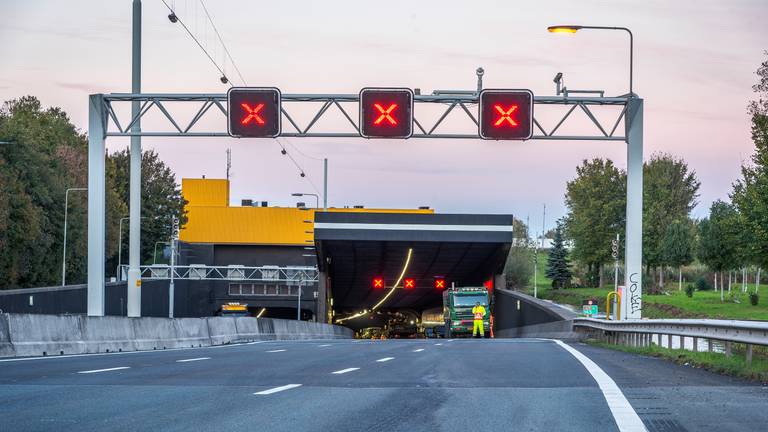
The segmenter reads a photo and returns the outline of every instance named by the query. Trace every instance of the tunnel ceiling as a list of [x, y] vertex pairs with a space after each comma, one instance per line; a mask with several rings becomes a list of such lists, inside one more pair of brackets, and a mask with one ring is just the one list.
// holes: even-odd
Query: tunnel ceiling
[[[374, 214], [317, 213], [315, 221], [315, 239], [321, 270], [330, 277], [335, 310], [370, 308], [382, 298], [402, 273], [410, 248], [413, 252], [404, 278], [414, 278], [416, 287], [412, 289], [399, 289], [383, 304], [382, 309], [411, 309], [420, 310], [441, 305], [441, 291], [434, 288], [434, 276], [443, 276], [449, 286], [453, 281], [458, 286], [479, 286], [494, 275], [501, 273], [512, 239], [512, 215]], [[376, 276], [384, 278], [385, 288], [373, 288], [373, 280]]]

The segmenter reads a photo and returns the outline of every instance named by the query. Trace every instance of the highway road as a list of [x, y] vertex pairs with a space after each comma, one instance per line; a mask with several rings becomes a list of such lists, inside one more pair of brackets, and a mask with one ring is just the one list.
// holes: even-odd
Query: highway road
[[768, 387], [654, 359], [582, 345], [534, 339], [456, 340], [322, 341], [264, 342], [195, 349], [0, 360], [0, 431], [51, 430], [171, 430], [342, 431], [597, 431], [636, 430], [638, 425], [652, 431], [762, 431], [768, 423]]

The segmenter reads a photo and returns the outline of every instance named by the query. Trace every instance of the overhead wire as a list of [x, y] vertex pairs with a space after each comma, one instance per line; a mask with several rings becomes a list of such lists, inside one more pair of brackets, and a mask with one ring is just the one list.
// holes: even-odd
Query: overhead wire
[[248, 85], [240, 70], [236, 64], [225, 43], [223, 39], [205, 5], [203, 0], [199, 0], [200, 4], [202, 7], [207, 17], [223, 48], [226, 54], [244, 85], [246, 86]]
[[176, 19], [179, 24], [183, 27], [186, 32], [193, 40], [203, 52], [206, 56], [221, 74], [223, 78], [227, 78], [228, 84], [233, 87], [234, 85], [231, 80], [228, 79], [225, 72], [213, 58], [206, 49], [203, 45], [183, 21], [176, 13], [174, 9], [168, 4], [166, 0], [161, 0], [166, 7], [173, 15]]

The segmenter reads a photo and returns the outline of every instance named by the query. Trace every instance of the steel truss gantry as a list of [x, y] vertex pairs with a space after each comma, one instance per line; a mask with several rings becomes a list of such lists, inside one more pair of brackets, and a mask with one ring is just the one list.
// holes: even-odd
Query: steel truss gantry
[[[104, 315], [105, 201], [105, 138], [110, 137], [226, 137], [226, 94], [121, 94], [91, 94], [89, 102], [89, 160], [88, 315]], [[643, 99], [633, 94], [619, 97], [592, 97], [536, 96], [534, 100], [534, 140], [622, 141], [627, 144], [627, 218], [625, 240], [625, 288], [621, 303], [621, 316], [626, 319], [640, 319], [642, 306], [642, 213], [643, 139]], [[358, 113], [359, 96], [355, 94], [282, 94], [283, 137], [359, 138]], [[473, 91], [414, 96], [414, 138], [479, 139], [477, 114], [478, 94]], [[588, 120], [590, 132], [565, 134], [563, 126], [575, 118], [575, 111], [581, 111]], [[447, 131], [446, 120], [453, 111], [461, 113], [472, 122], [459, 133]], [[547, 126], [538, 113], [543, 106], [563, 106], [563, 112]], [[601, 122], [595, 112], [596, 107], [612, 107], [615, 112], [611, 120]], [[195, 114], [185, 121], [171, 106], [179, 105], [190, 106]], [[341, 113], [342, 120], [321, 128], [318, 123], [335, 111]], [[302, 110], [315, 113], [308, 122], [300, 122], [296, 112]], [[429, 108], [443, 112], [433, 121], [427, 121]], [[125, 119], [125, 113], [133, 103], [141, 107]], [[134, 287], [128, 290], [141, 288], [139, 279]], [[133, 128], [141, 121], [142, 129]]]
[[[108, 94], [100, 98], [104, 113], [106, 136], [112, 137], [129, 136], [162, 137], [194, 136], [201, 137], [213, 137], [228, 136], [226, 130], [205, 130], [201, 125], [203, 121], [211, 119], [226, 120], [226, 94]], [[626, 139], [619, 127], [626, 116], [627, 97], [589, 97], [539, 96], [534, 99], [534, 106], [559, 105], [568, 107], [556, 123], [547, 129], [537, 117], [534, 109], [534, 139], [581, 140], [601, 140], [622, 141]], [[355, 94], [283, 94], [282, 101], [283, 137], [360, 137], [358, 121], [358, 110], [359, 96]], [[477, 126], [477, 95], [442, 95], [414, 95], [414, 134], [411, 138], [478, 139]], [[584, 112], [592, 128], [591, 132], [580, 135], [565, 135], [560, 132], [562, 127], [569, 119], [573, 119], [575, 111]], [[475, 125], [475, 130], [459, 133], [442, 132], [446, 127], [446, 118], [455, 110], [465, 116]], [[345, 120], [342, 127], [334, 131], [319, 131], [318, 123], [336, 110]], [[611, 106], [617, 109], [610, 124], [603, 124], [593, 112], [594, 106]], [[141, 121], [145, 121], [148, 116], [160, 119], [162, 127], [152, 130], [144, 129], [139, 132], [132, 131], [132, 126]], [[173, 114], [169, 108], [180, 104], [194, 106], [195, 114], [190, 118], [182, 121], [179, 114]], [[138, 113], [120, 121], [119, 106], [134, 103], [141, 103]], [[442, 113], [437, 119], [428, 121], [422, 109], [427, 106], [440, 106]], [[296, 111], [303, 109], [316, 113], [305, 125], [297, 120]]]

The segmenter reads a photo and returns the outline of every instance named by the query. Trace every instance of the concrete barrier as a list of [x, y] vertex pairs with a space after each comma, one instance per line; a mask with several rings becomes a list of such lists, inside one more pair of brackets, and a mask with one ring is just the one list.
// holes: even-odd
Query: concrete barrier
[[350, 329], [321, 323], [275, 319], [260, 319], [248, 317], [236, 317], [180, 318], [176, 319], [147, 317], [133, 318], [112, 316], [102, 317], [92, 317], [72, 315], [0, 314], [0, 356], [33, 356], [151, 350], [218, 345], [259, 340], [292, 340], [350, 338], [354, 335]]
[[8, 318], [8, 314], [4, 314], [0, 313], [0, 357], [11, 356], [15, 356], [15, 350], [10, 340], [10, 336]]

